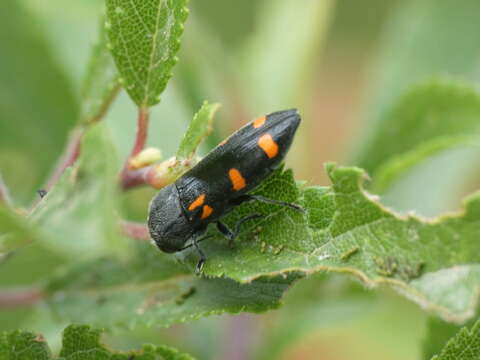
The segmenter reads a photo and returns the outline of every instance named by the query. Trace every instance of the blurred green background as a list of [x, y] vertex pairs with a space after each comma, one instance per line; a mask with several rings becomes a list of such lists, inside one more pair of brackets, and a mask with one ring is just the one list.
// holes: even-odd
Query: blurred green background
[[[380, 125], [385, 113], [409, 86], [438, 74], [475, 82], [480, 75], [479, 2], [472, 0], [390, 0], [338, 1], [328, 0], [192, 0], [178, 64], [160, 104], [153, 108], [148, 144], [161, 148], [165, 158], [174, 154], [189, 121], [204, 100], [223, 103], [212, 134], [203, 148], [204, 153], [242, 124], [259, 115], [290, 107], [298, 107], [303, 117], [303, 123], [287, 161], [299, 180], [312, 184], [329, 184], [322, 167], [328, 160], [369, 167], [362, 154], [364, 144]], [[201, 359], [420, 359], [427, 318], [418, 307], [390, 292], [378, 291], [373, 294], [345, 277], [313, 276], [290, 290], [281, 309], [267, 314], [212, 317], [166, 330], [137, 329], [109, 334], [108, 344], [125, 349], [147, 342], [170, 344]], [[78, 117], [79, 94], [91, 47], [96, 38], [103, 2], [99, 0], [6, 0], [0, 19], [0, 171], [17, 205], [27, 207], [52, 170]], [[463, 147], [440, 153], [417, 165], [381, 195], [384, 203], [399, 211], [414, 210], [421, 215], [430, 216], [459, 209], [461, 197], [478, 186], [479, 173], [470, 166], [479, 149]], [[136, 108], [125, 93], [121, 93], [108, 114], [107, 121], [122, 160], [129, 154], [135, 133]], [[53, 324], [37, 313], [32, 317], [27, 310], [1, 312], [0, 329], [24, 326], [40, 331], [51, 337], [57, 336], [63, 324]], [[130, 219], [143, 221], [153, 190], [139, 189], [125, 194], [123, 206]]]

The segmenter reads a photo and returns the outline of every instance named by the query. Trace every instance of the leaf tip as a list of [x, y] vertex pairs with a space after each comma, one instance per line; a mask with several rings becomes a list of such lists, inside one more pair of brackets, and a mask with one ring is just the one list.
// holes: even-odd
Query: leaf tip
[[337, 167], [337, 163], [335, 162], [327, 162], [324, 164], [324, 168], [329, 177], [331, 177], [331, 176]]
[[478, 191], [466, 197], [463, 201], [463, 208], [465, 209], [465, 213], [466, 217], [469, 217], [477, 219], [480, 217], [480, 191]]

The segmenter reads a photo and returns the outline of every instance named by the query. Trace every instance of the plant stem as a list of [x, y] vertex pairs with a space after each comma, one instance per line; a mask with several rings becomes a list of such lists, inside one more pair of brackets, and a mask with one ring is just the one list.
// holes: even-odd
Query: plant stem
[[29, 290], [6, 292], [0, 293], [0, 307], [9, 307], [24, 306], [33, 305], [37, 303], [44, 298], [44, 294], [40, 290], [34, 289], [29, 289]]
[[93, 123], [100, 121], [106, 114], [111, 105], [121, 89], [119, 83], [111, 92], [108, 98], [105, 100], [96, 116], [89, 121], [86, 125], [79, 125], [73, 129], [69, 137], [69, 140], [65, 148], [64, 152], [50, 178], [45, 186], [45, 190], [48, 192], [56, 183], [64, 172], [66, 168], [74, 164], [80, 153], [81, 141], [87, 126]]
[[123, 234], [128, 237], [135, 239], [148, 241], [151, 239], [150, 236], [149, 231], [146, 225], [147, 224], [125, 221], [121, 221], [120, 225], [122, 234]]
[[102, 104], [97, 114], [92, 118], [87, 122], [89, 123], [95, 123], [99, 121], [104, 118], [111, 105], [119, 93], [122, 88], [121, 84], [117, 84], [111, 91], [109, 95]]
[[84, 127], [77, 127], [73, 129], [70, 135], [69, 140], [63, 154], [58, 163], [50, 178], [45, 186], [45, 190], [48, 192], [56, 183], [64, 172], [66, 168], [74, 164], [80, 153], [81, 140], [85, 130]]
[[1, 174], [0, 175], [0, 204], [5, 204], [3, 205], [9, 206], [12, 204], [8, 188], [4, 181], [3, 180]]
[[143, 168], [135, 170], [128, 170], [124, 171], [121, 180], [122, 189], [127, 190], [136, 186], [149, 184], [149, 180], [150, 172], [153, 170], [153, 166], [148, 166]]
[[131, 187], [141, 185], [146, 183], [146, 173], [148, 168], [136, 170], [132, 170], [130, 166], [130, 160], [144, 149], [148, 137], [149, 115], [149, 109], [147, 108], [140, 107], [138, 111], [137, 126], [136, 139], [130, 155], [125, 162], [120, 178], [121, 177], [120, 181], [123, 189], [125, 190]]
[[136, 140], [130, 156], [130, 159], [136, 155], [141, 152], [144, 148], [146, 143], [148, 134], [149, 118], [149, 109], [141, 107], [139, 109], [137, 123], [137, 127]]

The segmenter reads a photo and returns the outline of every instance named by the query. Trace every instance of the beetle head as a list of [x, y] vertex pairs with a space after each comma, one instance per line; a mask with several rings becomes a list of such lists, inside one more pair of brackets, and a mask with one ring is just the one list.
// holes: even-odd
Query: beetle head
[[150, 205], [148, 221], [148, 225], [151, 237], [162, 251], [169, 253], [180, 251], [193, 232], [188, 220], [183, 213], [177, 189], [175, 185], [171, 184], [159, 191], [152, 201]]

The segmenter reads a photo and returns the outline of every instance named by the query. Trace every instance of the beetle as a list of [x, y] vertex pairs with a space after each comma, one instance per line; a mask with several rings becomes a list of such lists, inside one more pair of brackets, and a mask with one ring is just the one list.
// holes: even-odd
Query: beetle
[[[210, 223], [216, 223], [217, 229], [232, 243], [238, 234], [241, 226], [244, 222], [262, 215], [253, 214], [239, 220], [234, 230], [229, 229], [220, 219], [237, 206], [248, 201], [257, 201], [289, 207], [294, 210], [304, 211], [299, 205], [255, 195], [249, 193], [269, 176], [281, 163], [288, 151], [301, 120], [296, 108], [272, 113], [255, 119], [238, 130], [212, 150], [205, 157], [173, 183], [160, 190], [150, 203], [148, 221], [150, 235], [160, 250], [167, 253], [178, 252], [191, 246], [195, 247], [200, 257], [195, 273], [200, 273], [207, 258], [198, 243], [207, 237], [201, 238]], [[191, 245], [185, 246], [189, 239]]]

